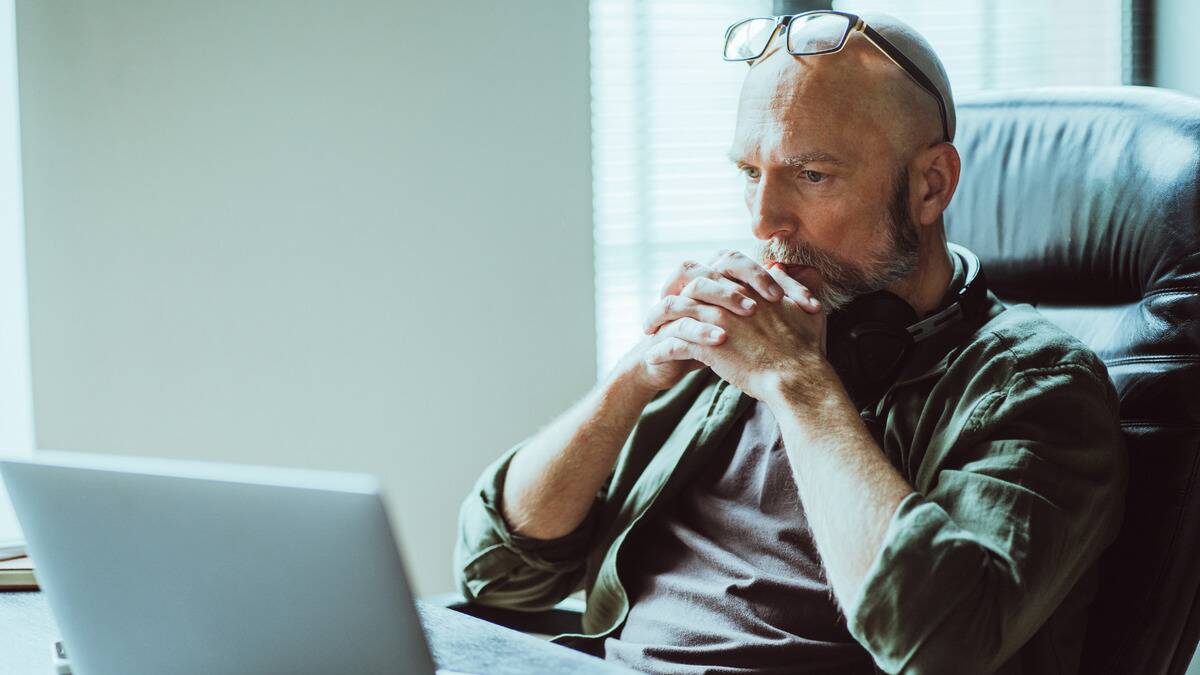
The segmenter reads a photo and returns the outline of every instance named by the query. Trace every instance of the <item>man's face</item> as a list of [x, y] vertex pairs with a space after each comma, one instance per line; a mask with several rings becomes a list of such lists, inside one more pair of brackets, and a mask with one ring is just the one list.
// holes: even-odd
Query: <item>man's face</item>
[[908, 176], [886, 104], [881, 105], [866, 92], [879, 68], [861, 48], [850, 44], [837, 55], [796, 58], [780, 50], [763, 58], [751, 70], [743, 87], [731, 157], [744, 174], [746, 203], [751, 215], [753, 234], [763, 242], [761, 254], [764, 264], [782, 263], [793, 277], [810, 288], [830, 311], [862, 294], [883, 289], [911, 274], [918, 266], [918, 234], [909, 212]]

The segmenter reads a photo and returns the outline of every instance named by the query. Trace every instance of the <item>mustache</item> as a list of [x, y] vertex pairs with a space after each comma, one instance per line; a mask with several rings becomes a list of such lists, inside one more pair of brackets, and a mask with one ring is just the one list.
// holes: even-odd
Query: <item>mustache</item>
[[918, 267], [920, 240], [919, 234], [906, 209], [908, 195], [907, 182], [902, 174], [895, 179], [894, 197], [881, 219], [882, 230], [880, 234], [885, 240], [884, 250], [872, 253], [868, 250], [856, 251], [865, 254], [866, 261], [858, 262], [817, 247], [805, 241], [774, 237], [760, 245], [760, 257], [764, 265], [770, 260], [789, 265], [802, 265], [815, 269], [821, 276], [819, 287], [810, 289], [829, 312], [843, 307], [856, 297], [882, 289], [912, 273]]
[[839, 272], [847, 268], [847, 263], [836, 256], [805, 242], [776, 239], [772, 239], [760, 245], [759, 258], [765, 264], [770, 260], [789, 265], [801, 265], [814, 268], [826, 279], [840, 277]]
[[823, 282], [818, 288], [809, 288], [821, 302], [827, 312], [833, 311], [843, 307], [857, 296], [885, 287], [894, 271], [888, 263], [880, 263], [885, 268], [873, 272], [803, 241], [773, 239], [762, 244], [760, 252], [765, 264], [767, 259], [789, 265], [802, 265], [813, 268], [818, 271]]

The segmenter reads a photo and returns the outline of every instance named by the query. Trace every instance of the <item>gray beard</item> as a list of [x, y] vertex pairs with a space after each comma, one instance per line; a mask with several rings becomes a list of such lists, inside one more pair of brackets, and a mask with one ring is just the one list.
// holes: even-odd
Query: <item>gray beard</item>
[[853, 263], [831, 253], [816, 248], [806, 242], [774, 239], [763, 243], [760, 249], [760, 260], [770, 259], [786, 264], [810, 266], [818, 271], [824, 283], [821, 289], [811, 289], [827, 313], [840, 309], [856, 297], [881, 290], [910, 275], [917, 269], [919, 258], [919, 238], [917, 229], [908, 212], [908, 185], [906, 176], [902, 175], [897, 179], [883, 228], [889, 242], [884, 253], [861, 265]]

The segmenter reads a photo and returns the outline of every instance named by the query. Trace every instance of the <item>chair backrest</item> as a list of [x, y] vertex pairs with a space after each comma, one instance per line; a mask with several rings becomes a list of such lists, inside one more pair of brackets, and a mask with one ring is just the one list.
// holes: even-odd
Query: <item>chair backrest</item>
[[1090, 616], [1081, 673], [1183, 673], [1200, 636], [1200, 257], [1200, 99], [1153, 88], [1123, 88], [1049, 89], [990, 94], [959, 103], [957, 145], [963, 159], [962, 180], [946, 217], [949, 237], [979, 254], [991, 288], [1003, 301], [1033, 303], [1044, 315], [1085, 342], [1104, 359], [1120, 397], [1122, 424], [1131, 458], [1124, 526], [1116, 542], [1102, 557], [1100, 589]]

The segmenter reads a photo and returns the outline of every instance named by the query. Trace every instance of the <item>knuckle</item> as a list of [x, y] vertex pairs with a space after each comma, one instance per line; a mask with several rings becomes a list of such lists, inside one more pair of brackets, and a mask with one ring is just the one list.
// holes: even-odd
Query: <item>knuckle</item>
[[742, 295], [743, 285], [734, 281], [726, 279], [721, 284], [725, 296], [731, 298], [737, 298]]
[[746, 286], [736, 285], [728, 290], [725, 297], [726, 304], [732, 309], [741, 308], [744, 301], [752, 299]]
[[674, 356], [685, 354], [688, 347], [688, 342], [678, 337], [672, 337], [669, 349], [670, 353]]
[[693, 297], [702, 290], [702, 286], [705, 281], [703, 277], [694, 277], [683, 287], [683, 295], [691, 296]]

